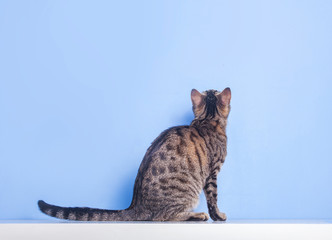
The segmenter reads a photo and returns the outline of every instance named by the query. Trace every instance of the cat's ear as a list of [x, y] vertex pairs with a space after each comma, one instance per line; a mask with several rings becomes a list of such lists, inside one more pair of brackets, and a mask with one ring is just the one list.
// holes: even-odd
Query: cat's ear
[[191, 94], [191, 98], [193, 106], [197, 106], [201, 104], [203, 99], [203, 95], [198, 91], [196, 89], [192, 89]]
[[218, 96], [219, 99], [223, 105], [228, 105], [230, 104], [231, 96], [231, 92], [230, 88], [225, 88]]

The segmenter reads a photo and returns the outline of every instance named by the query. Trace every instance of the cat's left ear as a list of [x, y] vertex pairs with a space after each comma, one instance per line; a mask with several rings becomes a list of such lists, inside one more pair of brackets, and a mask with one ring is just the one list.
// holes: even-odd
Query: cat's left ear
[[191, 98], [193, 106], [196, 107], [202, 103], [203, 97], [201, 93], [197, 90], [196, 89], [192, 89], [191, 94]]
[[231, 96], [231, 92], [230, 88], [226, 88], [218, 95], [218, 99], [221, 101], [222, 105], [228, 105], [230, 104]]

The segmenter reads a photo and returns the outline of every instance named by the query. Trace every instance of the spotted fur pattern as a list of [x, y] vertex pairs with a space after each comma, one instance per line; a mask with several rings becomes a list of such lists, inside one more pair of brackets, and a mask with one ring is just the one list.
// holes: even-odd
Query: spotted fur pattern
[[217, 176], [225, 160], [227, 152], [226, 145], [227, 145], [226, 128], [230, 105], [231, 93], [228, 87], [224, 91], [220, 92], [213, 90], [209, 90], [201, 93], [193, 88], [191, 96], [195, 118], [189, 126], [183, 126], [173, 127], [163, 132], [156, 138], [148, 149], [139, 168], [134, 187], [134, 192], [131, 205], [126, 210], [109, 210], [86, 208], [73, 208], [61, 207], [48, 204], [43, 201], [37, 202], [41, 211], [51, 216], [62, 219], [86, 221], [191, 221], [208, 220], [209, 216], [205, 213], [197, 213], [191, 212], [198, 202], [200, 193], [203, 189], [207, 200], [210, 217], [216, 221], [226, 221], [226, 215], [219, 211], [217, 204]]

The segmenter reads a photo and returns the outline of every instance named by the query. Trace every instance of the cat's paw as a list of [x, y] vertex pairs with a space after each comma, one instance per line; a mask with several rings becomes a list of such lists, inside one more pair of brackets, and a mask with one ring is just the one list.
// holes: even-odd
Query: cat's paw
[[215, 212], [210, 214], [211, 218], [215, 221], [226, 221], [227, 218], [226, 214], [218, 211], [219, 212]]
[[209, 215], [207, 213], [201, 212], [199, 213], [193, 213], [193, 214], [189, 219], [188, 217], [187, 221], [205, 221], [209, 220]]

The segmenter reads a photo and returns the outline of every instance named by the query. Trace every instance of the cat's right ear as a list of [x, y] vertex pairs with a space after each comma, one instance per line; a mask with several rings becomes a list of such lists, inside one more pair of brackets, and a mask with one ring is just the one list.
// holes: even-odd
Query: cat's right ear
[[191, 98], [193, 106], [195, 107], [199, 106], [202, 102], [203, 100], [203, 96], [200, 92], [195, 89], [192, 89], [191, 94]]

